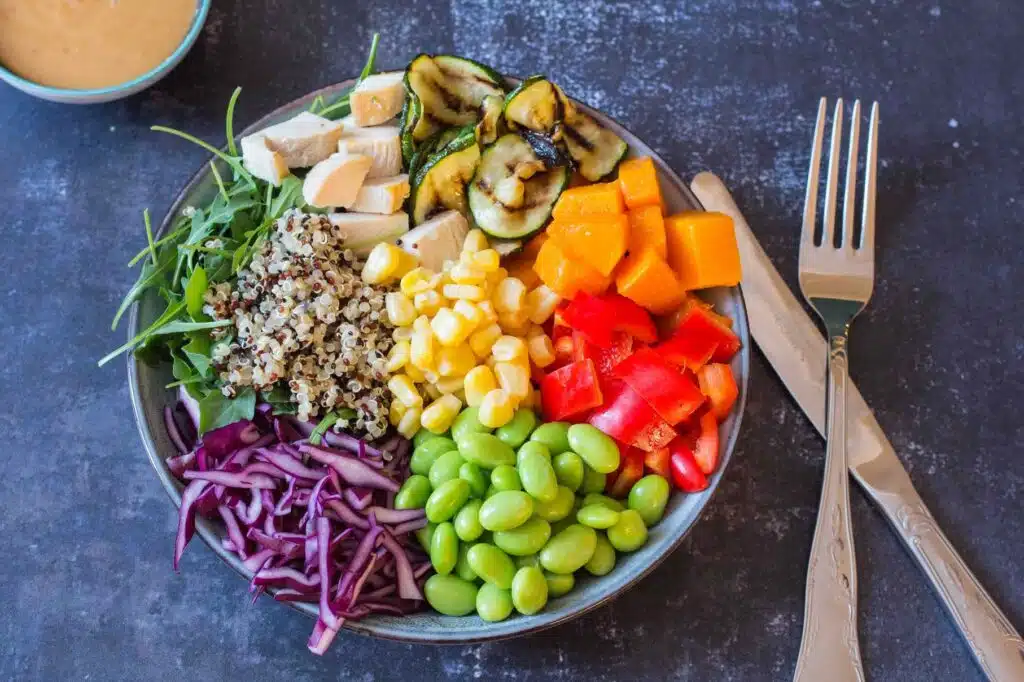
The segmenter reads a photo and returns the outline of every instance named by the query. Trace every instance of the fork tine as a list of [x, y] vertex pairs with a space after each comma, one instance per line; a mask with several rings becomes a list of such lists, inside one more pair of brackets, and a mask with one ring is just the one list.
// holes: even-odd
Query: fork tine
[[823, 138], [826, 107], [826, 98], [821, 98], [819, 106], [814, 137], [812, 143], [812, 151], [809, 165], [801, 239], [801, 247], [814, 246], [814, 228], [816, 216], [816, 209]]
[[823, 214], [824, 222], [821, 246], [834, 247], [835, 242], [834, 233], [836, 218], [838, 180], [840, 149], [842, 134], [842, 124], [843, 100], [837, 99], [833, 118], [833, 122], [828, 170], [828, 178], [826, 188], [826, 199]]
[[841, 248], [849, 248], [853, 242], [854, 232], [854, 209], [856, 190], [859, 142], [859, 133], [861, 110], [860, 101], [856, 99], [852, 107], [851, 122], [851, 130], [848, 151], [848, 163], [846, 173], [846, 184], [845, 188], [843, 230], [841, 244]]
[[873, 256], [875, 233], [875, 219], [878, 141], [879, 113], [878, 103], [874, 102], [872, 106], [869, 128], [866, 156], [865, 181], [863, 204], [861, 241], [859, 248], [866, 250]]

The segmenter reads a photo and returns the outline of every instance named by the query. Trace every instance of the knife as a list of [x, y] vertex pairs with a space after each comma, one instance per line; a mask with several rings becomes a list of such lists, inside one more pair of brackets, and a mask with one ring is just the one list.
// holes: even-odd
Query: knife
[[[851, 382], [848, 388], [847, 426], [849, 470], [868, 496], [877, 504], [929, 580], [960, 631], [983, 673], [994, 682], [1024, 682], [1024, 641], [945, 537], [913, 486], [906, 471], [858, 390]], [[818, 432], [824, 435], [827, 342], [769, 260], [720, 178], [706, 171], [694, 178], [690, 187], [705, 210], [722, 212], [734, 220], [742, 267], [742, 288], [754, 340]]]

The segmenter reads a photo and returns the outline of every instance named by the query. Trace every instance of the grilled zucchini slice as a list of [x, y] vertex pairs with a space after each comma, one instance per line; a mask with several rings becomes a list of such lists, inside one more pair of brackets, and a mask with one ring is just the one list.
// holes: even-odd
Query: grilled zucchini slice
[[469, 207], [476, 225], [489, 235], [503, 239], [519, 239], [540, 230], [547, 223], [556, 200], [569, 182], [569, 172], [566, 166], [548, 167], [537, 155], [529, 142], [519, 135], [510, 133], [503, 136], [484, 150], [479, 165], [468, 190]]
[[466, 125], [477, 121], [485, 98], [490, 95], [504, 96], [504, 82], [501, 76], [488, 67], [472, 60], [450, 55], [433, 56], [422, 54], [412, 60], [406, 70], [405, 80], [407, 89], [421, 101], [423, 110], [422, 130], [413, 135], [419, 140], [426, 139], [430, 134], [424, 134], [427, 127], [437, 128]]
[[588, 180], [594, 182], [598, 181], [610, 174], [628, 151], [628, 145], [615, 133], [599, 124], [593, 117], [575, 108], [567, 115], [561, 126], [561, 139], [565, 144], [579, 171]]
[[413, 177], [411, 196], [413, 225], [419, 225], [437, 213], [447, 209], [456, 209], [464, 215], [469, 215], [466, 198], [466, 185], [473, 177], [481, 156], [473, 126], [468, 126], [460, 131], [459, 135], [438, 151], [429, 156]]
[[504, 104], [504, 99], [498, 95], [489, 95], [484, 98], [480, 112], [480, 120], [476, 127], [477, 141], [482, 145], [493, 144], [502, 130], [502, 116]]
[[550, 133], [563, 120], [565, 113], [565, 103], [571, 105], [560, 89], [545, 78], [539, 75], [527, 78], [506, 97], [504, 108], [505, 118], [513, 128], [520, 127], [537, 132]]

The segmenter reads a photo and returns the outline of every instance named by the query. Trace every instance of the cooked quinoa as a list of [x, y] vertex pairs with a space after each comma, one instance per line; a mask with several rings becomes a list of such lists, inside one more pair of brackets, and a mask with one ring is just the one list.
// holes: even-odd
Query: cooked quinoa
[[222, 282], [206, 291], [204, 312], [216, 319], [232, 319], [235, 325], [214, 330], [213, 360], [227, 396], [232, 397], [239, 387], [250, 386], [259, 391], [269, 390], [281, 382], [289, 388], [299, 419], [308, 420], [345, 407], [355, 410], [357, 416], [343, 425], [374, 438], [385, 434], [391, 394], [386, 390], [386, 357], [394, 342], [384, 306], [385, 287], [364, 284], [359, 275], [362, 265], [352, 251], [343, 247], [341, 231], [326, 216], [302, 213], [293, 209], [281, 217], [247, 268], [241, 271], [234, 286]]

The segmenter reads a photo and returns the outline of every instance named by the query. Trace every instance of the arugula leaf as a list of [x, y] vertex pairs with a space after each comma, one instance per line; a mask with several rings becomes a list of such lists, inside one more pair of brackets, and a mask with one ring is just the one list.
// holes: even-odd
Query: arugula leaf
[[144, 223], [148, 247], [151, 256], [152, 264], [156, 267], [158, 264], [157, 254], [154, 241], [149, 211], [147, 207], [143, 213]]
[[156, 125], [151, 127], [151, 131], [162, 132], [180, 137], [197, 145], [218, 157], [224, 161], [235, 171], [236, 177], [244, 178], [255, 187], [255, 181], [249, 172], [243, 167], [240, 157], [237, 156], [237, 148], [232, 155], [226, 154], [220, 150], [206, 142], [187, 133], [169, 127]]
[[189, 342], [182, 347], [182, 351], [200, 376], [204, 378], [209, 378], [212, 364], [211, 355], [211, 340], [208, 333], [203, 330], [189, 334]]
[[184, 289], [184, 297], [188, 314], [193, 320], [197, 320], [202, 314], [202, 310], [204, 303], [204, 298], [208, 283], [206, 273], [204, 268], [200, 266], [194, 269]]
[[186, 303], [182, 301], [168, 307], [162, 315], [149, 327], [121, 346], [105, 356], [97, 363], [100, 367], [115, 357], [141, 343], [151, 337], [165, 335], [176, 334], [205, 329], [227, 326], [232, 324], [232, 320], [222, 320], [206, 322], [187, 322], [173, 319], [185, 309]]
[[209, 165], [210, 169], [213, 175], [219, 191], [226, 203], [229, 199], [228, 194], [222, 178], [214, 160], [210, 160]]
[[357, 84], [361, 82], [371, 74], [375, 65], [376, 55], [380, 37], [380, 33], [374, 33], [372, 37], [370, 49], [367, 61], [357, 81]]
[[155, 267], [148, 261], [144, 264], [138, 279], [123, 299], [116, 312], [111, 325], [112, 330], [116, 329], [121, 318], [131, 305], [139, 299], [147, 290], [165, 283], [166, 279], [165, 275], [173, 261], [169, 260]]
[[199, 431], [200, 435], [217, 428], [223, 427], [241, 420], [251, 420], [254, 416], [256, 401], [256, 394], [251, 388], [245, 387], [238, 391], [235, 398], [227, 398], [218, 390], [213, 390], [199, 401], [199, 408], [200, 418]]
[[238, 151], [234, 140], [233, 127], [234, 111], [236, 104], [241, 92], [241, 87], [236, 87], [229, 99], [226, 112], [225, 121], [225, 130], [228, 149], [229, 153], [233, 156], [238, 156]]
[[302, 181], [293, 175], [289, 175], [283, 179], [279, 192], [270, 203], [266, 218], [272, 220], [277, 220], [287, 210], [293, 208], [301, 208], [305, 206], [305, 202], [302, 196]]

